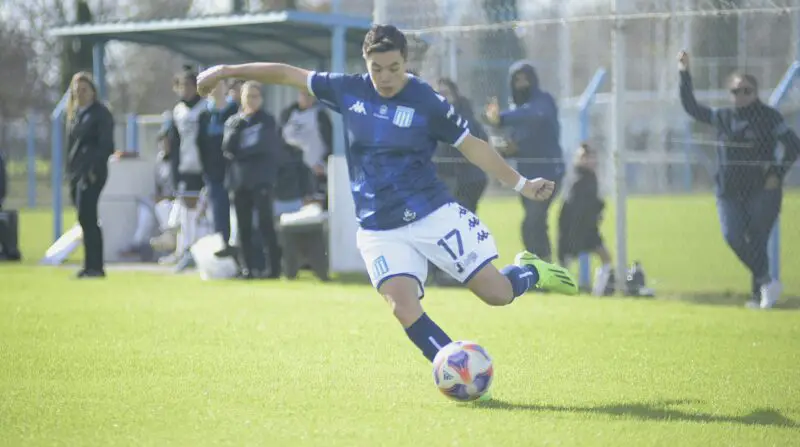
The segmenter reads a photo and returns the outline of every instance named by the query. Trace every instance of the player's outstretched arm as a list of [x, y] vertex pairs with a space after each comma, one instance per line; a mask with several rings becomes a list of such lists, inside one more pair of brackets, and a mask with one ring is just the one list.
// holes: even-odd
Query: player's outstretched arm
[[529, 180], [520, 174], [506, 162], [498, 152], [485, 141], [468, 134], [461, 143], [458, 148], [469, 161], [506, 185], [512, 187], [526, 197], [533, 200], [546, 200], [553, 194], [555, 182], [540, 178]]
[[231, 78], [256, 81], [265, 84], [274, 84], [290, 86], [300, 89], [306, 89], [309, 71], [298, 67], [280, 63], [257, 62], [237, 65], [219, 65], [206, 69], [197, 76], [197, 89], [199, 94], [204, 96], [213, 90], [217, 83], [225, 79]]

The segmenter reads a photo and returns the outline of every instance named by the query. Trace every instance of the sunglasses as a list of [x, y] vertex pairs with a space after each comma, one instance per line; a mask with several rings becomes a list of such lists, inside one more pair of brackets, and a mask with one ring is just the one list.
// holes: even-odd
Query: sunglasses
[[738, 95], [747, 96], [753, 93], [753, 89], [749, 87], [742, 87], [738, 88], [734, 88], [729, 91], [734, 95]]

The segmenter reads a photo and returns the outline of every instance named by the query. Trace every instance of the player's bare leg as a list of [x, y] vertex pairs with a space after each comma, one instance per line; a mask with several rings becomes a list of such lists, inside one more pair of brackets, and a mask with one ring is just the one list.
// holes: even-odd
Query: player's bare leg
[[535, 288], [573, 295], [578, 293], [577, 283], [565, 268], [547, 262], [524, 250], [516, 256], [514, 265], [509, 265], [500, 271], [490, 263], [484, 266], [467, 284], [471, 291], [489, 305], [498, 306], [510, 304], [516, 297], [520, 296], [529, 290]]
[[378, 291], [384, 298], [390, 306], [395, 316], [405, 330], [419, 319], [424, 312], [419, 299], [418, 286], [416, 279], [406, 276], [395, 276], [382, 283]]
[[492, 264], [487, 264], [468, 281], [467, 285], [473, 293], [486, 303], [492, 306], [503, 306], [511, 303], [515, 298], [514, 291], [510, 280], [504, 275]]
[[431, 362], [440, 349], [452, 341], [442, 329], [431, 320], [423, 310], [419, 300], [419, 284], [416, 279], [408, 276], [396, 276], [386, 280], [380, 287], [379, 291], [389, 304], [396, 318], [402, 325], [408, 337], [422, 352], [425, 357]]

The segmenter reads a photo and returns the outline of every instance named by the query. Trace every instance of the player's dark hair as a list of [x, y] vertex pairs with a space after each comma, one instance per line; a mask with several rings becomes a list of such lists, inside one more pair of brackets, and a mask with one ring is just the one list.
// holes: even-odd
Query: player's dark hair
[[369, 55], [375, 53], [384, 53], [394, 51], [399, 51], [403, 58], [406, 59], [408, 55], [407, 39], [402, 31], [392, 25], [387, 25], [373, 24], [369, 31], [366, 33], [363, 44], [362, 49], [364, 55]]

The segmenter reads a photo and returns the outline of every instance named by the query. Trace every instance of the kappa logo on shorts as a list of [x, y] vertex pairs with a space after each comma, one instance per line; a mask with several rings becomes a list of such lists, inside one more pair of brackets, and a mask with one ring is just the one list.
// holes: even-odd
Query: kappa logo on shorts
[[383, 276], [389, 272], [388, 264], [384, 256], [380, 256], [374, 260], [372, 265], [373, 271], [373, 277], [378, 278]]

